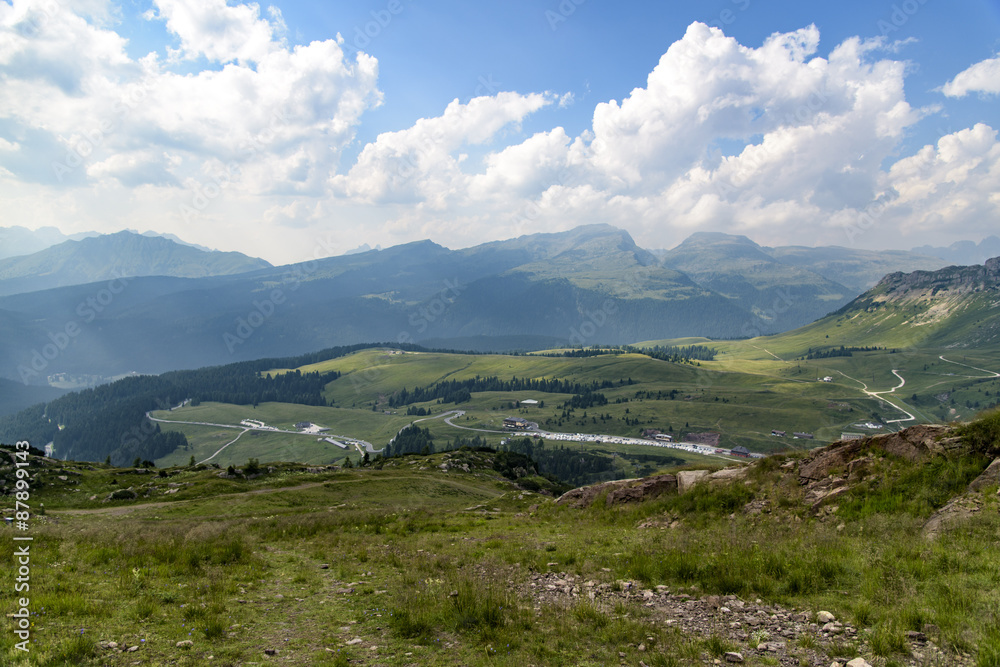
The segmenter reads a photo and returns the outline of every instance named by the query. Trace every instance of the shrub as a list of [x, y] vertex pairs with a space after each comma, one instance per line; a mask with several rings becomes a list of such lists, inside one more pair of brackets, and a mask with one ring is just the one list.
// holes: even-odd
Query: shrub
[[985, 413], [977, 420], [959, 427], [958, 434], [976, 451], [992, 457], [1000, 456], [1000, 408]]

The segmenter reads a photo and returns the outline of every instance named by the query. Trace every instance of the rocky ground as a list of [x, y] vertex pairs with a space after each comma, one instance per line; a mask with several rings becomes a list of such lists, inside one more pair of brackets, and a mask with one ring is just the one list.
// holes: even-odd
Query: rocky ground
[[[857, 656], [867, 649], [866, 631], [823, 611], [797, 610], [762, 604], [760, 600], [746, 601], [731, 595], [695, 597], [663, 586], [647, 589], [632, 581], [599, 582], [595, 580], [582, 580], [563, 571], [532, 575], [522, 589], [523, 594], [532, 597], [539, 611], [543, 605], [571, 606], [583, 600], [590, 600], [599, 609], [611, 611], [618, 602], [644, 605], [656, 622], [677, 628], [686, 635], [705, 637], [716, 636], [738, 648], [718, 658], [703, 654], [705, 664], [742, 663], [756, 656], [770, 658], [782, 666], [831, 667], [835, 665], [861, 667], [870, 664]], [[935, 643], [937, 628], [928, 625], [924, 632], [908, 632], [907, 637], [911, 657], [903, 664], [913, 667], [930, 667], [974, 664], [971, 656], [946, 655]], [[656, 647], [639, 645], [637, 650], [654, 652]]]

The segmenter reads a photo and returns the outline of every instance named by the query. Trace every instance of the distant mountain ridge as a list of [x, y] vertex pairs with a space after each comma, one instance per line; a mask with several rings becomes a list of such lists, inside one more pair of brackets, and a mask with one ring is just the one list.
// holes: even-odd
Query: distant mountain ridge
[[68, 240], [78, 240], [91, 236], [98, 236], [97, 232], [87, 232], [79, 234], [65, 235], [57, 228], [48, 226], [33, 230], [19, 226], [0, 228], [0, 259], [32, 254]]
[[913, 248], [913, 252], [937, 257], [949, 264], [960, 265], [982, 264], [989, 258], [1000, 256], [1000, 237], [992, 235], [977, 243], [970, 241], [958, 241], [947, 247], [934, 247], [927, 245], [916, 248]]
[[0, 259], [0, 296], [89, 283], [121, 277], [161, 275], [180, 277], [201, 277], [242, 273], [270, 267], [268, 262], [235, 252], [206, 251], [159, 236], [149, 236], [126, 231], [118, 233], [65, 241], [30, 255]]
[[984, 265], [964, 266], [950, 266], [934, 271], [895, 272], [886, 276], [874, 287], [833, 313], [807, 326], [775, 337], [786, 342], [795, 340], [810, 341], [822, 340], [830, 345], [895, 347], [903, 350], [917, 348], [962, 349], [989, 349], [1000, 345], [1000, 257], [988, 259]]
[[[698, 233], [662, 259], [637, 245], [626, 231], [607, 225], [589, 225], [558, 233], [540, 233], [453, 251], [429, 240], [275, 268], [267, 264], [245, 272], [224, 274], [219, 266], [209, 269], [199, 262], [225, 254], [205, 253], [161, 239], [125, 234], [85, 240], [94, 247], [105, 244], [87, 268], [124, 272], [111, 259], [128, 256], [135, 242], [146, 267], [168, 265], [171, 259], [197, 257], [195, 269], [218, 274], [195, 277], [137, 275], [113, 295], [101, 281], [0, 297], [0, 376], [40, 384], [54, 372], [114, 376], [133, 371], [146, 373], [305, 353], [328, 347], [383, 340], [452, 346], [448, 340], [466, 341], [479, 350], [511, 350], [512, 346], [620, 344], [680, 337], [740, 338], [789, 330], [842, 307], [860, 292], [801, 265], [810, 249], [767, 249], [744, 237]], [[839, 248], [826, 262], [827, 270], [868, 275], [879, 265], [933, 268], [940, 260], [901, 252], [897, 264], [883, 262], [878, 254]], [[74, 332], [70, 339], [62, 335], [71, 324]], [[35, 263], [37, 274], [47, 264]], [[774, 256], [793, 257], [788, 263]]]

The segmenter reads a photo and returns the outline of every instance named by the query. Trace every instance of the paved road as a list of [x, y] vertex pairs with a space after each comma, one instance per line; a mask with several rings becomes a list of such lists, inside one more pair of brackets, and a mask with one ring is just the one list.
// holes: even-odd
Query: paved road
[[[242, 425], [222, 424], [204, 422], [160, 419], [152, 416], [150, 412], [146, 412], [146, 417], [155, 422], [206, 426], [242, 430], [241, 434], [203, 462], [208, 461], [224, 449], [237, 440], [247, 431], [253, 430], [265, 433], [280, 433], [284, 434], [316, 437], [317, 433], [306, 433], [299, 431], [292, 431], [274, 428], [247, 427]], [[325, 433], [323, 437], [331, 437], [354, 445], [362, 453], [362, 445], [364, 450], [371, 454], [382, 453], [382, 449], [375, 450], [371, 443], [354, 437]]]
[[943, 361], [954, 364], [991, 374], [987, 376], [963, 376], [972, 379], [976, 379], [995, 378], [1000, 377], [1000, 373], [976, 367], [966, 364], [949, 360], [942, 355], [938, 357]]

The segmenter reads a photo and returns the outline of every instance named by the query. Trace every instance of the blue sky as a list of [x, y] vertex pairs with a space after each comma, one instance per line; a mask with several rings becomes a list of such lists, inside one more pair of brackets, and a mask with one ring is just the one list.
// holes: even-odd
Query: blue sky
[[819, 3], [752, 0], [611, 3], [594, 0], [476, 2], [409, 0], [258, 5], [192, 0], [33, 0], [0, 5], [0, 140], [0, 201], [4, 201], [5, 225], [56, 226], [67, 232], [132, 228], [173, 233], [190, 241], [284, 262], [331, 254], [365, 243], [384, 245], [428, 238], [452, 247], [600, 221], [627, 228], [645, 247], [671, 247], [700, 229], [745, 234], [761, 243], [903, 248], [984, 237], [1000, 228], [1000, 106], [1000, 4], [995, 0]]

